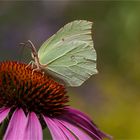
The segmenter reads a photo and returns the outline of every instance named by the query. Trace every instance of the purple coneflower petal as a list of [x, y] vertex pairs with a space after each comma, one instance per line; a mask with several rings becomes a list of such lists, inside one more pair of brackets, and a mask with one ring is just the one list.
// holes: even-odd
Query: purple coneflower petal
[[66, 136], [67, 136], [68, 140], [77, 140], [75, 136], [62, 124], [60, 123], [58, 119], [54, 119], [54, 120], [57, 125], [63, 132]]
[[74, 134], [78, 139], [79, 140], [93, 140], [90, 136], [76, 126], [68, 122], [63, 120], [59, 120], [60, 123], [62, 124]]
[[83, 113], [77, 110], [69, 108], [67, 108], [68, 110], [67, 115], [66, 113], [63, 117], [65, 121], [66, 120], [71, 123], [73, 123], [84, 130], [89, 134], [92, 135], [90, 136], [99, 140], [101, 140], [102, 136], [100, 136], [100, 132], [96, 126], [96, 125], [92, 123], [91, 119], [89, 118]]
[[68, 115], [75, 117], [73, 118], [77, 120], [75, 121], [79, 120], [76, 118], [80, 118], [80, 123], [81, 123], [86, 126], [86, 127], [91, 128], [97, 131], [99, 131], [99, 129], [97, 127], [89, 117], [83, 113], [78, 110], [71, 108], [67, 108], [68, 110]]
[[26, 135], [24, 136], [24, 140], [42, 140], [43, 139], [42, 136], [43, 136], [42, 133], [42, 128], [40, 123], [35, 113], [31, 112], [32, 113], [29, 113], [27, 117], [28, 121], [27, 125], [26, 126], [26, 130], [25, 131]]
[[52, 136], [53, 140], [68, 140], [66, 136], [63, 132], [54, 121], [53, 119], [46, 116], [44, 116], [44, 119], [49, 129]]
[[0, 123], [6, 118], [10, 110], [10, 108], [0, 108]]
[[90, 130], [89, 128], [84, 125], [83, 126], [81, 122], [81, 124], [79, 123], [80, 121], [80, 117], [78, 121], [77, 119], [77, 123], [76, 120], [74, 120], [71, 116], [67, 115], [65, 115], [64, 117], [63, 115], [63, 120], [70, 123], [74, 125], [78, 128], [81, 129], [81, 128], [86, 132], [84, 133], [88, 133], [91, 137], [96, 139], [97, 140], [101, 140], [101, 138], [96, 134], [95, 133], [95, 132]]
[[99, 130], [97, 126], [96, 126], [88, 116], [78, 110], [71, 108], [67, 108], [67, 112], [68, 111], [66, 115], [65, 114], [65, 118], [66, 118], [70, 121], [74, 123], [85, 130], [86, 131], [91, 135], [97, 139], [97, 138], [100, 139], [103, 137], [108, 137], [106, 138], [112, 139], [112, 138], [111, 136], [106, 134]]
[[27, 122], [27, 119], [22, 109], [17, 109], [13, 114], [9, 123], [8, 127], [4, 136], [4, 140], [24, 140], [25, 130]]

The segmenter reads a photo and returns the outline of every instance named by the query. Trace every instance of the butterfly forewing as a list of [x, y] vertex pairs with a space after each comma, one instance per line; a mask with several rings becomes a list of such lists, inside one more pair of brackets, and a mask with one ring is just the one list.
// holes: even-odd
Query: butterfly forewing
[[93, 47], [93, 43], [91, 34], [92, 22], [87, 21], [83, 20], [77, 20], [67, 24], [62, 28], [55, 34], [46, 41], [43, 44], [40, 48], [38, 52], [39, 60], [41, 64], [48, 64], [45, 68], [46, 70], [51, 72], [54, 75], [58, 77], [64, 81], [68, 86], [79, 86], [92, 75], [97, 73], [96, 64], [96, 52], [94, 48]]

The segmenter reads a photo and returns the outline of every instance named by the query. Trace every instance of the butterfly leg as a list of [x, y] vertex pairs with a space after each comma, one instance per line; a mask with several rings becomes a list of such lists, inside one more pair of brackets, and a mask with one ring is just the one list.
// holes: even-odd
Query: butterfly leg
[[36, 68], [32, 70], [32, 76], [35, 71], [41, 72], [40, 71], [42, 70], [40, 68]]
[[32, 59], [27, 66], [24, 68], [27, 68], [31, 66], [32, 70], [34, 67], [35, 63]]

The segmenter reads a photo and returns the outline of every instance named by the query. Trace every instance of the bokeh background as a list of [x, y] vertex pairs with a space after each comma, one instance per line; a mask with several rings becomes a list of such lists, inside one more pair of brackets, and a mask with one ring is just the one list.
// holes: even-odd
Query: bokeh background
[[60, 27], [69, 22], [76, 19], [86, 19], [94, 22], [93, 31], [93, 37], [96, 51], [97, 51], [98, 58], [97, 62], [99, 74], [94, 76], [84, 83], [81, 87], [68, 89], [68, 93], [70, 97], [70, 105], [88, 114], [101, 129], [114, 137], [115, 139], [119, 140], [139, 140], [140, 138], [140, 2], [124, 1], [96, 1], [90, 0], [80, 1], [68, 0], [60, 1], [55, 1], [8, 1], [4, 2], [0, 1], [0, 61], [7, 60], [15, 60], [28, 63], [31, 59], [30, 53], [29, 49], [20, 47], [19, 43], [30, 40], [34, 43], [37, 48], [50, 36], [56, 32]]

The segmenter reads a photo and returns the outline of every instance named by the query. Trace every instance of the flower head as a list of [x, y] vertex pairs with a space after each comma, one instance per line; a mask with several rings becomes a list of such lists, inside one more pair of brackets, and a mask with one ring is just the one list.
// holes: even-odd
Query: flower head
[[[102, 140], [103, 137], [111, 138], [99, 130], [95, 124], [91, 120], [91, 119], [81, 112], [75, 109], [70, 108], [66, 103], [68, 102], [68, 96], [66, 95], [66, 91], [64, 86], [60, 84], [53, 80], [50, 76], [42, 74], [41, 72], [35, 71], [33, 72], [32, 68], [29, 67], [25, 64], [14, 62], [8, 61], [10, 62], [1, 62], [0, 65], [0, 123], [5, 123], [3, 139], [8, 140], [42, 140], [43, 138], [42, 133], [42, 129], [47, 126], [52, 136], [53, 140], [91, 140], [93, 139], [98, 140]], [[6, 124], [4, 120], [8, 120]]]

